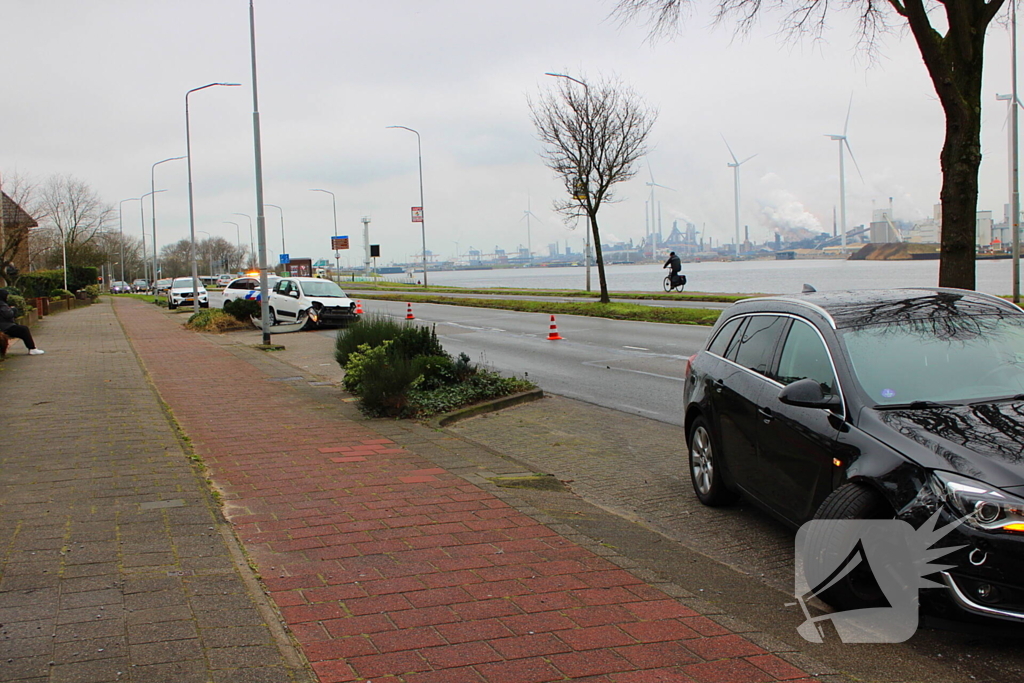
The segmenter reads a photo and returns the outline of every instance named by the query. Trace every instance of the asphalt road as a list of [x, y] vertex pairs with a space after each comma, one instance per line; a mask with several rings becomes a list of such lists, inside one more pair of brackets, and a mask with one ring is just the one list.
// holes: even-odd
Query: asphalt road
[[[549, 341], [551, 315], [432, 304], [414, 304], [414, 314], [418, 322], [437, 325], [436, 332], [446, 350], [453, 355], [465, 353], [474, 361], [507, 373], [527, 377], [546, 391], [675, 425], [682, 425], [680, 403], [686, 359], [702, 347], [710, 327], [621, 321], [579, 316], [557, 316], [556, 322], [561, 341]], [[404, 318], [407, 308], [404, 303], [378, 300], [363, 300], [364, 310]]]

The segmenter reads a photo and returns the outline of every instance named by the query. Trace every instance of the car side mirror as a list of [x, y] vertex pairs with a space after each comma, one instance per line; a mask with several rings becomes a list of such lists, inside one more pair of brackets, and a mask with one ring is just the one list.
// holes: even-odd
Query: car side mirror
[[293, 298], [299, 298], [299, 293], [297, 290], [293, 290], [288, 292], [288, 296], [292, 297]]
[[779, 401], [785, 404], [800, 407], [831, 409], [837, 409], [842, 405], [839, 396], [832, 394], [826, 395], [818, 382], [813, 379], [806, 378], [791, 383], [782, 389], [778, 396]]

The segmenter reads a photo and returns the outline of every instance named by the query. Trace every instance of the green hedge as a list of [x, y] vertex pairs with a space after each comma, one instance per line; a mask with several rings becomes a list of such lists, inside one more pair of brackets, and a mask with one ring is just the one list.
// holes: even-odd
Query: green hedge
[[[18, 277], [16, 284], [24, 293], [29, 298], [49, 296], [53, 290], [64, 288], [64, 275], [63, 270], [56, 269], [52, 270], [40, 270], [22, 274]], [[93, 267], [71, 266], [68, 270], [67, 290], [74, 292], [92, 285], [97, 285], [99, 273], [97, 268]]]

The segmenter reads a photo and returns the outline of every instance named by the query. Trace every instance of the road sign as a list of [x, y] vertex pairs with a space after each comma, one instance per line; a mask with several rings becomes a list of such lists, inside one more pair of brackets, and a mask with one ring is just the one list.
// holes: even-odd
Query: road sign
[[289, 254], [280, 254], [279, 259], [279, 263], [282, 264], [287, 264], [290, 262], [290, 258]]
[[333, 236], [331, 239], [332, 245], [332, 249], [337, 250], [345, 249], [349, 249], [349, 236]]
[[372, 258], [376, 258], [380, 256], [380, 245], [376, 245], [370, 244], [370, 255]]
[[423, 207], [411, 207], [412, 215], [412, 222], [423, 222]]

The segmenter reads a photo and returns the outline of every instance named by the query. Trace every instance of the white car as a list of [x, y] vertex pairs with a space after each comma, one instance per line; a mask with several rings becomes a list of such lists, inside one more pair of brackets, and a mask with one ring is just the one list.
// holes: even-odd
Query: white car
[[269, 303], [272, 324], [286, 324], [298, 322], [304, 314], [307, 318], [306, 328], [330, 325], [342, 325], [359, 320], [360, 316], [356, 314], [356, 303], [333, 281], [319, 278], [307, 277], [288, 277], [277, 282], [270, 294]]
[[[239, 299], [247, 299], [257, 301], [261, 301], [260, 282], [259, 277], [251, 277], [247, 276], [231, 280], [223, 289], [221, 308], [229, 301]], [[268, 288], [272, 289], [280, 279], [277, 275], [276, 276], [268, 276]]]
[[224, 287], [228, 285], [236, 276], [229, 274], [222, 274], [218, 276], [216, 282], [216, 286], [220, 287]]
[[200, 281], [198, 286], [198, 290], [194, 289], [192, 277], [179, 277], [172, 280], [167, 291], [167, 299], [168, 309], [172, 310], [182, 305], [192, 305], [197, 297], [200, 308], [208, 308], [209, 304], [207, 291]]

